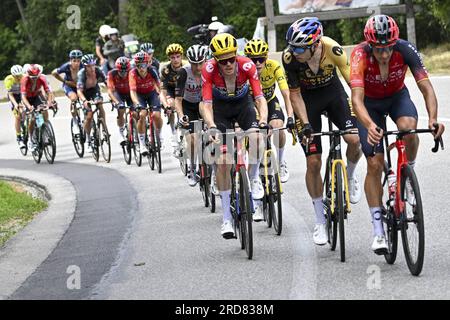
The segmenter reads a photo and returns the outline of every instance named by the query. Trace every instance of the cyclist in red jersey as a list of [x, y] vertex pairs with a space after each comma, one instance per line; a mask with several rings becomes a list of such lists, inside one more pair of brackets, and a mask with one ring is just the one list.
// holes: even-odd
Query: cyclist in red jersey
[[[264, 97], [255, 64], [248, 58], [236, 55], [237, 51], [237, 41], [231, 34], [223, 33], [215, 36], [212, 40], [210, 46], [214, 59], [207, 61], [202, 70], [203, 117], [209, 129], [213, 131], [217, 130], [224, 133], [228, 130], [233, 130], [236, 121], [242, 130], [246, 131], [250, 129], [268, 128], [267, 119], [268, 114], [267, 103]], [[217, 167], [217, 185], [221, 195], [223, 212], [223, 223], [221, 233], [226, 240], [234, 237], [230, 207], [230, 172], [232, 160], [224, 147], [222, 155], [217, 158], [215, 163], [220, 163]], [[265, 195], [259, 175], [260, 160], [263, 150], [254, 150], [264, 148], [262, 135], [257, 133], [249, 133], [250, 146], [258, 146], [258, 148], [249, 148], [249, 174], [253, 199], [260, 199]], [[253, 100], [249, 93], [250, 85], [252, 90], [255, 101], [260, 117], [259, 124], [256, 118], [256, 112], [254, 108]]]
[[[409, 67], [424, 98], [429, 117], [429, 128], [437, 123], [438, 107], [435, 93], [417, 49], [407, 41], [399, 39], [399, 29], [394, 19], [385, 15], [378, 15], [368, 19], [365, 27], [364, 34], [366, 41], [357, 46], [353, 51], [351, 59], [351, 82], [353, 107], [359, 121], [358, 128], [363, 151], [367, 159], [368, 167], [365, 183], [365, 191], [373, 221], [374, 237], [372, 248], [377, 254], [387, 254], [387, 246], [381, 218], [382, 204], [382, 189], [381, 178], [384, 166], [384, 155], [383, 144], [379, 144], [383, 137], [383, 130], [386, 130], [385, 114], [389, 115], [400, 130], [416, 129], [417, 125], [418, 115], [404, 82], [406, 72]], [[407, 135], [405, 139], [407, 156], [412, 166], [415, 162], [419, 144], [418, 135]], [[444, 126], [441, 123], [435, 136], [439, 137], [444, 132]], [[376, 154], [372, 155], [373, 145], [377, 145]]]
[[118, 110], [117, 124], [119, 128], [119, 137], [121, 146], [125, 141], [124, 133], [125, 127], [125, 121], [124, 117], [125, 113], [125, 103], [128, 107], [132, 107], [132, 102], [130, 94], [129, 80], [130, 62], [128, 58], [124, 57], [119, 57], [115, 63], [115, 68], [108, 73], [107, 82], [108, 90], [108, 94], [114, 106]]
[[[26, 69], [26, 74], [21, 80], [21, 91], [22, 101], [27, 110], [31, 112], [36, 107], [44, 103], [43, 98], [46, 99], [49, 106], [54, 104], [54, 96], [49, 86], [45, 75], [41, 74], [41, 70], [38, 65], [34, 64], [30, 64]], [[34, 124], [34, 119], [29, 122], [29, 126], [28, 128], [30, 138], [33, 136]], [[32, 141], [32, 139], [29, 139], [29, 149], [34, 150], [35, 146]], [[43, 115], [45, 121], [48, 121], [48, 112], [44, 110]], [[43, 96], [43, 92], [44, 92], [46, 96]]]
[[157, 73], [153, 67], [149, 64], [150, 58], [146, 52], [141, 51], [134, 56], [134, 59], [136, 67], [130, 71], [129, 78], [129, 82], [131, 98], [136, 108], [140, 110], [138, 125], [138, 129], [140, 146], [140, 153], [145, 156], [148, 152], [145, 142], [146, 123], [147, 111], [144, 107], [152, 107], [155, 118], [156, 132], [161, 138], [161, 134], [163, 123], [161, 116], [161, 106], [159, 98], [160, 90], [160, 81]]

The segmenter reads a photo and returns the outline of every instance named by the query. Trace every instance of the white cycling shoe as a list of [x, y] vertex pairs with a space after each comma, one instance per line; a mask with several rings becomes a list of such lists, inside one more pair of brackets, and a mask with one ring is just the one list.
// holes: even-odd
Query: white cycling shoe
[[388, 253], [388, 248], [386, 240], [384, 235], [380, 235], [382, 236], [375, 236], [372, 245], [372, 250], [378, 255], [383, 255]]
[[253, 221], [255, 222], [259, 222], [264, 220], [263, 208], [262, 204], [257, 207], [255, 205], [255, 213], [253, 215]]
[[289, 179], [289, 170], [288, 172], [286, 161], [283, 161], [280, 165], [280, 179], [282, 183], [286, 183]]
[[188, 183], [190, 187], [194, 187], [196, 186], [198, 182], [196, 176], [197, 175], [193, 172], [190, 172], [187, 177]]
[[141, 157], [142, 156], [147, 156], [149, 154], [149, 150], [148, 150], [147, 146], [143, 145], [140, 145], [139, 149]]
[[251, 187], [252, 197], [254, 200], [258, 200], [263, 198], [264, 196], [264, 189], [260, 178], [259, 177], [257, 178], [252, 180], [251, 183]]
[[313, 238], [314, 244], [322, 246], [328, 243], [328, 237], [326, 228], [326, 224], [316, 224], [314, 229]]
[[234, 229], [231, 221], [225, 221], [222, 225], [221, 229], [221, 233], [224, 239], [230, 239], [234, 238], [235, 234], [234, 233]]
[[356, 204], [357, 203], [361, 200], [362, 194], [362, 192], [360, 184], [358, 178], [355, 173], [354, 177], [348, 180], [349, 190], [349, 195], [350, 201], [352, 204]]

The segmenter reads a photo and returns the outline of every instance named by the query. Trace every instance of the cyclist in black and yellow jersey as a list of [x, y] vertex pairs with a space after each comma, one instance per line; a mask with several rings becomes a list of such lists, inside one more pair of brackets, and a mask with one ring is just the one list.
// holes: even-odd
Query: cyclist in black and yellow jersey
[[[328, 116], [337, 127], [342, 130], [356, 128], [356, 120], [351, 108], [348, 97], [337, 75], [337, 67], [348, 84], [349, 82], [350, 66], [345, 52], [339, 44], [330, 38], [323, 36], [323, 28], [319, 20], [314, 17], [307, 17], [296, 21], [289, 28], [286, 35], [288, 47], [283, 53], [283, 64], [285, 68], [289, 85], [291, 102], [295, 112], [303, 123], [303, 134], [308, 137], [313, 131], [320, 132], [322, 128], [321, 118], [322, 112], [327, 112]], [[316, 245], [325, 245], [328, 240], [325, 224], [326, 220], [324, 215], [322, 178], [320, 172], [322, 163], [321, 158], [322, 149], [320, 136], [311, 140], [308, 150], [303, 145], [307, 159], [306, 183], [308, 191], [312, 199], [316, 216], [316, 224], [313, 238]], [[348, 145], [347, 152], [347, 168], [349, 183], [350, 202], [355, 203], [360, 200], [362, 192], [355, 171], [356, 166], [362, 154], [358, 135], [345, 135], [344, 139]]]
[[14, 122], [15, 122], [16, 138], [20, 148], [25, 148], [25, 146], [21, 132], [20, 123], [22, 115], [21, 90], [21, 80], [23, 76], [23, 70], [22, 66], [18, 65], [14, 65], [11, 69], [11, 74], [7, 76], [4, 80], [4, 84], [7, 91], [7, 95], [8, 99], [11, 103], [13, 114], [15, 119]]

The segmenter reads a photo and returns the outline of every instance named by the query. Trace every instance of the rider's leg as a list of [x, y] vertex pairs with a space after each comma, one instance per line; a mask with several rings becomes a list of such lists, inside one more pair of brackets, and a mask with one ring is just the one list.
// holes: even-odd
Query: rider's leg
[[71, 113], [74, 120], [77, 125], [78, 118], [77, 120], [77, 113], [76, 104], [78, 100], [78, 98], [77, 94], [73, 91], [67, 93], [67, 97], [70, 99], [71, 103]]
[[216, 177], [217, 187], [220, 193], [221, 197], [222, 206], [223, 212], [223, 222], [231, 222], [232, 220], [230, 205], [231, 185], [231, 180], [230, 175], [231, 165], [233, 161], [232, 156], [228, 153], [226, 154], [221, 154], [218, 158], [216, 164], [217, 164], [216, 171]]
[[139, 116], [139, 118], [137, 126], [139, 139], [140, 147], [141, 150], [145, 150], [146, 147], [145, 144], [146, 127], [146, 123], [147, 111], [145, 110], [141, 110]]
[[86, 112], [84, 124], [84, 130], [86, 133], [88, 142], [90, 143], [91, 139], [91, 125], [93, 117], [93, 114], [91, 110], [90, 110]]
[[21, 138], [21, 126], [20, 126], [22, 114], [21, 109], [19, 106], [18, 108], [17, 108], [13, 110], [14, 120], [16, 135], [16, 136], [18, 139]]

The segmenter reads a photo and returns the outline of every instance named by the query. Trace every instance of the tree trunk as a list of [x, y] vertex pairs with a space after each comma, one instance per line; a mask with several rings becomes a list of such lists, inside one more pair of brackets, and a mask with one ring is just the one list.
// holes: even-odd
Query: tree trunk
[[119, 18], [119, 29], [121, 33], [122, 34], [126, 34], [128, 31], [128, 25], [127, 8], [128, 0], [119, 0], [118, 12]]

